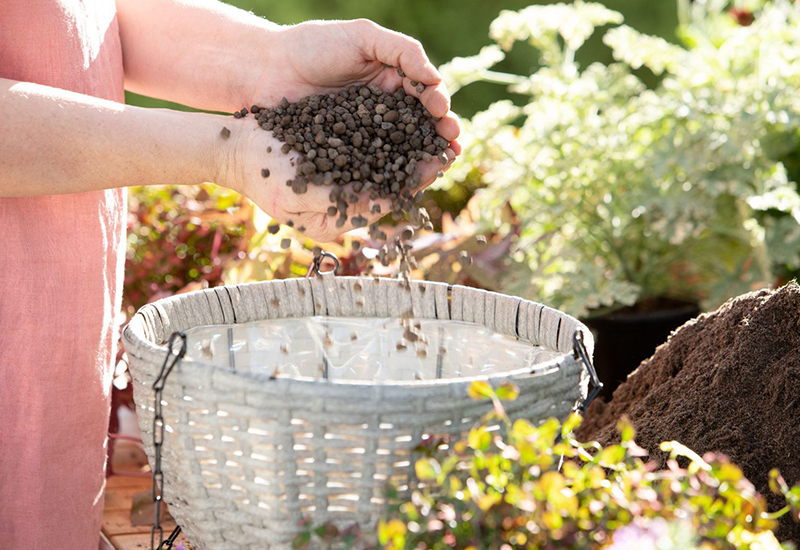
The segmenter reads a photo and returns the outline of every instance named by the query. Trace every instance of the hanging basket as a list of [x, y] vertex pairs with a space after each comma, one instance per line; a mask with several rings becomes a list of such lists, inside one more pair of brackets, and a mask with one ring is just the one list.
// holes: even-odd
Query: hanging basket
[[123, 331], [123, 342], [129, 358], [139, 421], [150, 461], [153, 465], [154, 384], [165, 362], [166, 342], [175, 331], [190, 331], [198, 327], [216, 326], [220, 329], [264, 320], [318, 317], [397, 318], [410, 311], [414, 318], [466, 322], [555, 352], [550, 360], [534, 369], [494, 370], [487, 375], [433, 379], [392, 380], [391, 372], [383, 372], [383, 380], [354, 380], [245, 371], [191, 357], [178, 361], [165, 383], [161, 407], [165, 428], [161, 453], [164, 499], [188, 538], [202, 550], [232, 550], [238, 548], [288, 548], [305, 519], [316, 525], [331, 521], [343, 527], [355, 523], [370, 529], [385, 510], [384, 493], [389, 482], [403, 492], [414, 488], [415, 449], [426, 435], [434, 438], [464, 435], [492, 405], [468, 398], [467, 389], [476, 378], [487, 379], [494, 386], [511, 379], [521, 390], [518, 399], [505, 405], [509, 416], [538, 422], [552, 416], [563, 419], [590, 395], [590, 361], [577, 341], [585, 341], [590, 357], [593, 337], [585, 326], [570, 316], [540, 304], [487, 291], [441, 283], [411, 282], [410, 287], [393, 279], [335, 277], [329, 273], [315, 278], [293, 279], [212, 288], [156, 301], [141, 308]]

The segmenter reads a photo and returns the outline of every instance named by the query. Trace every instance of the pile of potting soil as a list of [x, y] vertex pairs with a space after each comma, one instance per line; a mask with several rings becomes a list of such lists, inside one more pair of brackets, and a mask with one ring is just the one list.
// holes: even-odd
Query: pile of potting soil
[[[771, 468], [778, 468], [791, 486], [800, 482], [800, 286], [794, 282], [776, 291], [761, 290], [731, 300], [712, 313], [705, 314], [681, 327], [615, 391], [610, 402], [594, 401], [588, 409], [585, 420], [577, 435], [582, 440], [598, 440], [602, 445], [619, 441], [615, 425], [622, 415], [628, 415], [637, 430], [636, 442], [649, 451], [651, 458], [663, 465], [667, 457], [658, 449], [661, 441], [677, 440], [700, 454], [707, 452], [723, 453], [739, 466], [761, 494], [766, 497], [772, 512], [786, 504], [782, 498], [769, 490], [768, 475]], [[777, 532], [779, 539], [800, 542], [800, 526], [785, 514]]]

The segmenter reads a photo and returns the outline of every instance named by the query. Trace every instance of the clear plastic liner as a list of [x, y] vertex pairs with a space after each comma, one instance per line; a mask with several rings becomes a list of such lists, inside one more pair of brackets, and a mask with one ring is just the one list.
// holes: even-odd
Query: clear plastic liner
[[[543, 364], [563, 354], [492, 331], [483, 325], [448, 320], [334, 317], [312, 317], [269, 320], [233, 325], [202, 326], [187, 330], [187, 359], [241, 371], [271, 375], [320, 378], [335, 380], [400, 381], [441, 379], [480, 376], [526, 368], [534, 372]], [[416, 343], [403, 339], [408, 326], [419, 325], [412, 331], [422, 336]]]

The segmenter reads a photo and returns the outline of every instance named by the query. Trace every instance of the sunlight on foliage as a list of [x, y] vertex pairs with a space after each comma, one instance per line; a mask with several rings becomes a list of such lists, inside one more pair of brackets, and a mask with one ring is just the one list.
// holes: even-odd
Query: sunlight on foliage
[[[796, 166], [800, 139], [800, 5], [784, 1], [752, 3], [753, 23], [745, 26], [729, 12], [728, 1], [682, 3], [682, 48], [622, 25], [606, 30], [604, 39], [619, 62], [578, 67], [574, 54], [598, 26], [621, 24], [622, 16], [598, 4], [582, 2], [529, 7], [517, 12], [502, 12], [489, 29], [499, 48], [508, 49], [516, 42], [527, 42], [539, 50], [541, 67], [528, 77], [492, 71], [486, 53], [442, 66], [444, 76], [463, 84], [476, 80], [509, 84], [509, 90], [529, 97], [524, 106], [502, 100], [464, 123], [462, 159], [445, 178], [444, 186], [477, 176], [486, 187], [478, 191], [485, 229], [508, 231], [507, 222], [495, 215], [510, 205], [521, 227], [507, 268], [495, 289], [540, 300], [577, 315], [630, 304], [655, 295], [701, 302], [704, 307], [713, 307], [733, 295], [771, 284], [780, 272], [800, 269], [798, 252], [800, 200], [796, 180], [800, 170], [787, 171], [785, 162]], [[655, 89], [648, 89], [632, 71], [644, 67], [665, 77]]]
[[[739, 468], [723, 457], [709, 453], [701, 457], [678, 442], [665, 442], [661, 448], [670, 455], [667, 469], [659, 471], [647, 459], [647, 452], [635, 443], [635, 430], [627, 418], [619, 422], [620, 443], [602, 448], [597, 442], [579, 443], [572, 434], [582, 419], [576, 412], [562, 424], [552, 418], [536, 426], [527, 421], [496, 414], [496, 408], [471, 430], [466, 441], [452, 442], [417, 460], [415, 471], [423, 485], [405, 496], [395, 494], [387, 515], [379, 522], [377, 534], [360, 531], [354, 541], [368, 548], [440, 550], [455, 548], [496, 549], [538, 549], [542, 548], [635, 550], [650, 549], [723, 549], [776, 550], [794, 548], [788, 544], [781, 545], [772, 532], [779, 517], [788, 513], [800, 518], [800, 485], [790, 488], [777, 471], [771, 474], [772, 490], [786, 499], [787, 506], [772, 513]], [[518, 391], [508, 382], [495, 389], [487, 381], [474, 382], [469, 394], [475, 399], [500, 400], [503, 394], [516, 398]], [[306, 548], [314, 538], [312, 529], [297, 539], [295, 548]], [[348, 548], [344, 544], [328, 540], [329, 548]]]

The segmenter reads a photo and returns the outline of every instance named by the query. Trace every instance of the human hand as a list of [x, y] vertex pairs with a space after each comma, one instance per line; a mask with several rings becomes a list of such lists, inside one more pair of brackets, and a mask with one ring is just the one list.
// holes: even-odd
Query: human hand
[[[450, 99], [438, 73], [428, 60], [420, 44], [416, 41], [364, 20], [345, 22], [312, 22], [280, 29], [272, 42], [271, 58], [282, 61], [270, 63], [259, 79], [252, 102], [259, 105], [275, 105], [283, 96], [292, 102], [309, 95], [330, 93], [354, 84], [374, 84], [386, 91], [393, 91], [402, 85], [407, 94], [418, 97], [433, 117], [441, 118], [436, 125], [436, 131], [451, 144], [445, 152], [448, 162], [444, 167], [437, 159], [419, 166], [421, 179], [417, 192], [434, 182], [438, 171], [446, 169], [461, 149], [456, 139], [460, 131], [458, 119], [449, 109]], [[269, 147], [274, 153], [282, 144], [256, 127], [245, 129], [237, 140], [234, 178], [241, 192], [258, 204], [271, 216], [283, 223], [291, 222], [301, 232], [317, 240], [330, 240], [352, 228], [352, 217], [362, 216], [371, 223], [389, 211], [388, 204], [381, 204], [381, 214], [371, 214], [374, 203], [365, 198], [350, 208], [348, 221], [342, 226], [336, 227], [337, 215], [328, 215], [330, 186], [310, 186], [306, 193], [297, 195], [284, 184], [295, 177], [297, 154], [273, 158], [268, 163], [264, 151]], [[259, 177], [265, 163], [269, 164], [270, 176], [266, 179]], [[395, 67], [399, 67], [406, 75], [402, 78]], [[420, 93], [416, 87], [420, 83], [425, 87]]]
[[[408, 94], [418, 98], [433, 116], [441, 119], [436, 126], [437, 133], [451, 143], [451, 149], [456, 156], [461, 151], [456, 140], [460, 131], [458, 117], [450, 111], [450, 96], [438, 72], [428, 59], [421, 44], [417, 40], [382, 27], [368, 20], [361, 19], [352, 21], [312, 21], [276, 30], [271, 43], [270, 61], [257, 80], [254, 95], [254, 104], [274, 106], [285, 96], [291, 102], [312, 94], [324, 94], [340, 90], [352, 84], [378, 84], [384, 91], [391, 92], [402, 86]], [[426, 86], [420, 94], [412, 81]], [[406, 76], [401, 79], [396, 68], [400, 68]]]
[[[343, 233], [354, 229], [353, 218], [362, 217], [369, 223], [373, 223], [391, 211], [387, 200], [372, 201], [365, 194], [357, 204], [349, 204], [347, 221], [342, 225], [337, 226], [338, 212], [329, 215], [331, 185], [308, 185], [305, 193], [297, 194], [286, 183], [296, 177], [300, 154], [292, 149], [287, 155], [280, 152], [283, 143], [276, 139], [271, 132], [264, 131], [249, 118], [229, 122], [232, 132], [227, 161], [220, 177], [221, 183], [246, 196], [278, 222], [291, 225], [301, 233], [319, 242], [331, 241]], [[446, 169], [437, 158], [419, 166], [421, 181], [420, 190], [435, 180], [438, 171]], [[447, 149], [448, 163], [454, 159], [454, 151]], [[380, 208], [380, 212], [372, 212], [376, 203]]]

